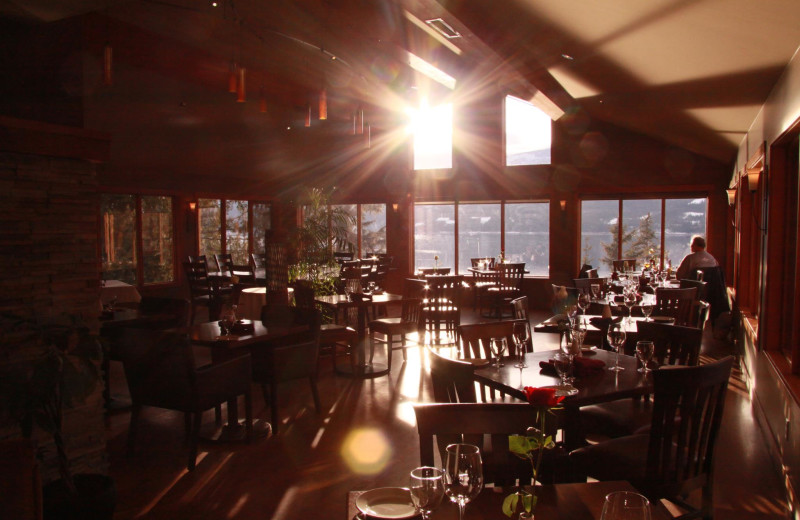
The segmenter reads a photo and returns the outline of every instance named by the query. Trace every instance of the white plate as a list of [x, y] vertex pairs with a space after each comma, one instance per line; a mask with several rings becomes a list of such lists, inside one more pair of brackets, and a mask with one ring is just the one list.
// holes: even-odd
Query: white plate
[[374, 518], [387, 519], [405, 519], [418, 516], [411, 500], [410, 492], [407, 488], [391, 487], [370, 490], [363, 493], [356, 499], [355, 505], [364, 514]]

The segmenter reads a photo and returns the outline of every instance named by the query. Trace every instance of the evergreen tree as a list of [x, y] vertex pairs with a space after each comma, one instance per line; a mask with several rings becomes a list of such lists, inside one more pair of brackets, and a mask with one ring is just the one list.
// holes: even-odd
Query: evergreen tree
[[[611, 243], [602, 243], [604, 254], [602, 261], [609, 266], [609, 268], [613, 269], [613, 261], [619, 259], [619, 236], [620, 224], [619, 220], [615, 220], [612, 224], [609, 225], [609, 231], [611, 235]], [[636, 230], [627, 231], [626, 226], [622, 223], [622, 243], [624, 244], [630, 241], [635, 234]]]
[[[631, 236], [632, 240], [624, 251], [624, 258], [644, 259], [648, 259], [654, 256], [659, 256], [660, 243], [653, 228], [652, 215], [649, 213], [640, 219], [638, 228]], [[653, 251], [652, 255], [650, 252], [651, 248]], [[623, 244], [627, 243], [624, 240]]]

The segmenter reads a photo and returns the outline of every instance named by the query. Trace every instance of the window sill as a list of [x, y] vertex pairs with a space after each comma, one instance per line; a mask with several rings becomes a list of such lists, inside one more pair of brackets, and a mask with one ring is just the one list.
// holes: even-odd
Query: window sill
[[778, 376], [780, 381], [795, 403], [800, 404], [800, 376], [793, 374], [790, 363], [781, 352], [772, 351], [765, 352], [767, 359]]

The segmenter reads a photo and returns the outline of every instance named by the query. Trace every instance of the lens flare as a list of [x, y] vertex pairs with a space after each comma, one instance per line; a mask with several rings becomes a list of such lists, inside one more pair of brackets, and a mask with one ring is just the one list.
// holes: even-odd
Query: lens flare
[[342, 458], [354, 473], [369, 475], [380, 473], [386, 466], [392, 454], [392, 450], [385, 436], [377, 429], [359, 429], [350, 433], [344, 442], [341, 451]]

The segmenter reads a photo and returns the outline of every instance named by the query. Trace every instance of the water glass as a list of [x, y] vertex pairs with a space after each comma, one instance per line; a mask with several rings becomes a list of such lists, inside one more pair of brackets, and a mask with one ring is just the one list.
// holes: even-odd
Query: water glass
[[492, 353], [496, 358], [496, 363], [495, 365], [498, 369], [504, 365], [501, 360], [503, 355], [507, 349], [507, 340], [504, 336], [499, 338], [490, 338], [490, 349]]
[[567, 396], [576, 394], [579, 391], [569, 382], [572, 372], [573, 356], [563, 352], [558, 352], [554, 355], [553, 364], [560, 379], [560, 383], [556, 390], [556, 396]]
[[651, 511], [649, 499], [635, 492], [620, 491], [608, 494], [605, 498], [600, 520], [651, 520]]
[[479, 494], [483, 487], [482, 462], [479, 447], [468, 444], [452, 444], [447, 446], [444, 472], [445, 484], [445, 493], [451, 501], [458, 505], [459, 513], [459, 520], [463, 520], [466, 505]]
[[624, 370], [624, 367], [619, 366], [619, 351], [624, 345], [626, 338], [626, 333], [621, 323], [614, 323], [608, 328], [607, 339], [609, 343], [615, 351], [615, 365], [608, 369], [612, 371], [619, 371]]
[[409, 488], [412, 501], [416, 510], [421, 516], [423, 520], [427, 520], [432, 511], [436, 509], [440, 504], [444, 495], [444, 473], [441, 469], [433, 467], [423, 466], [415, 469], [411, 471]]
[[651, 295], [645, 294], [642, 299], [641, 306], [642, 313], [645, 317], [645, 321], [650, 321], [650, 316], [653, 311], [653, 301]]
[[640, 340], [642, 341], [637, 341], [636, 348], [636, 354], [643, 366], [637, 371], [644, 374], [646, 374], [651, 371], [648, 367], [648, 364], [652, 357], [654, 352], [654, 345], [652, 341]]

